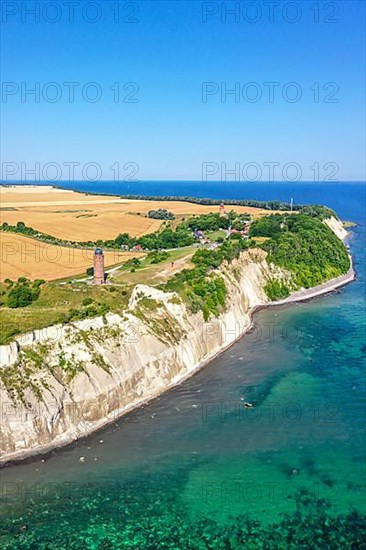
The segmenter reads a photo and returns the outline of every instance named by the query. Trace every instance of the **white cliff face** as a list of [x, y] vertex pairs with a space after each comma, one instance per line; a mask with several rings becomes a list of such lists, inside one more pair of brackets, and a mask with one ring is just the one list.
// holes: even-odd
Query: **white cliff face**
[[332, 217], [325, 219], [324, 222], [337, 236], [339, 239], [343, 241], [346, 237], [347, 236], [347, 232], [343, 225], [341, 221], [332, 216]]
[[[265, 251], [250, 249], [229, 265], [225, 264], [219, 269], [228, 289], [227, 308], [218, 318], [205, 322], [201, 313], [192, 314], [176, 293], [166, 292], [144, 285], [138, 285], [134, 288], [127, 311], [65, 325], [59, 325], [20, 336], [11, 344], [0, 347], [0, 397], [1, 415], [0, 438], [0, 463], [69, 443], [114, 420], [127, 411], [149, 400], [186, 378], [241, 336], [251, 325], [250, 312], [254, 307], [267, 304], [268, 299], [263, 290], [265, 283], [274, 277], [290, 281], [290, 275], [267, 262]], [[347, 234], [341, 223], [333, 217], [324, 221], [342, 241]], [[352, 279], [354, 274], [344, 281], [336, 283], [334, 287]]]
[[56, 326], [19, 337], [15, 343], [1, 347], [0, 390], [2, 417], [0, 436], [1, 461], [5, 461], [68, 443], [115, 419], [123, 413], [156, 396], [189, 376], [204, 363], [235, 341], [251, 324], [249, 309], [269, 301], [262, 290], [265, 283], [277, 270], [267, 265], [264, 251], [251, 251], [242, 254], [240, 259], [222, 267], [221, 272], [228, 288], [227, 309], [219, 318], [205, 322], [201, 313], [191, 314], [176, 293], [165, 292], [143, 285], [137, 285], [133, 291], [128, 310], [120, 315], [112, 314], [63, 326]]

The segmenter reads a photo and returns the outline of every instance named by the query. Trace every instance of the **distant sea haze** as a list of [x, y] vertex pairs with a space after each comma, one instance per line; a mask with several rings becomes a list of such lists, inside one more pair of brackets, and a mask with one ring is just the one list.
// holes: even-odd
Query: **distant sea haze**
[[[84, 181], [61, 181], [53, 184], [57, 187], [87, 192], [117, 195], [177, 196], [194, 197], [218, 199], [232, 199], [273, 200], [289, 202], [292, 197], [295, 204], [323, 204], [332, 208], [342, 217], [346, 219], [352, 211], [357, 211], [361, 205], [365, 205], [366, 193], [365, 182], [341, 182], [337, 183], [327, 182], [260, 182], [250, 183], [214, 181], [210, 182], [194, 181], [172, 181], [152, 180], [135, 182], [122, 181], [118, 182], [112, 181], [100, 181], [96, 182]], [[53, 185], [49, 182], [43, 182], [38, 185]], [[28, 186], [34, 182], [27, 182]]]

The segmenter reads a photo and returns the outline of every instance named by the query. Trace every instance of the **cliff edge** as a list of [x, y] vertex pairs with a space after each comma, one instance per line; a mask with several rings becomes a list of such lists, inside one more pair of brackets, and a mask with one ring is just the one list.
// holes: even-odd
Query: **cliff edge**
[[[291, 275], [266, 261], [266, 251], [250, 248], [229, 264], [225, 262], [219, 270], [228, 291], [225, 311], [217, 318], [205, 321], [201, 312], [192, 314], [176, 292], [166, 292], [144, 285], [137, 285], [133, 290], [127, 311], [34, 331], [16, 338], [11, 344], [0, 347], [0, 398], [2, 418], [0, 432], [0, 462], [18, 459], [70, 443], [112, 421], [128, 411], [155, 397], [186, 378], [240, 337], [251, 326], [251, 311], [257, 306], [266, 305], [269, 301], [263, 289], [266, 283], [274, 278], [290, 281]], [[341, 239], [345, 233], [342, 224], [334, 218], [327, 224]]]

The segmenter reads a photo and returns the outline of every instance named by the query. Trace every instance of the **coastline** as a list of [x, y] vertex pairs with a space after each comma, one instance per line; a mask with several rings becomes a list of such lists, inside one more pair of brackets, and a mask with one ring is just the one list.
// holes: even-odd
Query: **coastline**
[[[6, 449], [0, 457], [0, 467], [5, 467], [27, 460], [36, 460], [62, 448], [73, 444], [106, 427], [136, 409], [143, 406], [194, 375], [240, 339], [253, 328], [255, 313], [265, 308], [290, 304], [309, 300], [318, 296], [325, 295], [355, 280], [352, 258], [349, 253], [350, 267], [346, 273], [314, 287], [296, 291], [285, 299], [269, 302], [263, 290], [263, 267], [261, 263], [257, 263], [259, 271], [243, 271], [242, 279], [234, 285], [228, 310], [214, 320], [225, 330], [226, 322], [238, 322], [239, 328], [231, 338], [222, 337], [206, 341], [198, 336], [202, 320], [189, 325], [188, 335], [190, 335], [188, 351], [184, 343], [180, 347], [170, 344], [179, 360], [173, 355], [167, 355], [164, 349], [146, 346], [140, 350], [146, 363], [140, 363], [137, 357], [126, 355], [127, 364], [131, 366], [130, 376], [132, 381], [135, 366], [138, 362], [145, 391], [131, 393], [127, 390], [115, 400], [110, 401], [106, 389], [109, 383], [104, 379], [105, 386], [101, 385], [103, 391], [94, 395], [95, 399], [104, 398], [99, 404], [112, 404], [97, 418], [80, 417], [77, 423], [72, 423], [63, 431], [59, 431], [53, 439], [46, 441], [36, 437], [31, 445], [24, 440], [20, 448]], [[342, 242], [350, 235], [337, 218], [330, 218], [324, 222]], [[110, 392], [119, 391], [124, 381], [118, 375], [112, 378], [113, 385], [108, 387]], [[90, 398], [90, 387], [89, 392], [84, 385], [76, 389], [80, 400]], [[37, 336], [33, 333], [23, 336], [22, 347], [37, 341]], [[156, 383], [155, 378], [151, 376], [151, 367], [154, 362], [160, 363], [161, 372], [156, 373], [157, 379], [162, 383]], [[61, 398], [60, 404], [61, 408], [56, 415], [49, 418], [52, 428], [66, 402]], [[164, 376], [166, 360], [173, 373], [169, 376]], [[109, 349], [116, 351], [115, 344], [120, 345], [112, 337]], [[21, 348], [19, 342], [15, 342], [17, 349], [15, 356]], [[100, 381], [100, 375], [96, 374], [97, 386]], [[253, 276], [257, 285], [253, 287]], [[151, 287], [146, 287], [148, 291], [152, 291]], [[78, 400], [70, 399], [77, 404]], [[47, 406], [45, 412], [48, 419]], [[173, 311], [173, 317], [178, 312]], [[108, 345], [103, 348], [108, 351]], [[9, 357], [13, 354], [12, 349]]]
[[[56, 190], [67, 191], [87, 196], [97, 196], [115, 198], [119, 200], [123, 200], [129, 202], [147, 202], [151, 201], [172, 202], [176, 201], [209, 206], [217, 206], [223, 203], [228, 206], [249, 206], [253, 201], [259, 205], [255, 207], [262, 208], [261, 204], [277, 201], [272, 201], [249, 199], [226, 199], [222, 197], [218, 199], [212, 199], [208, 197], [202, 197], [178, 195], [149, 195], [134, 193], [130, 194], [126, 193], [122, 194], [118, 194], [99, 191], [84, 191], [77, 188], [64, 186], [52, 183], [43, 184], [37, 183], [26, 183], [22, 184], [16, 183], [4, 183], [0, 182], [0, 187], [8, 188], [29, 187], [37, 188], [48, 187]], [[303, 204], [296, 204], [293, 210], [297, 210], [306, 205]], [[288, 210], [291, 204], [286, 204]], [[284, 205], [283, 201], [278, 201]], [[282, 210], [278, 209], [279, 213]]]
[[271, 306], [284, 305], [297, 302], [306, 301], [319, 296], [332, 292], [356, 279], [356, 275], [352, 263], [352, 257], [349, 255], [351, 266], [348, 271], [344, 274], [321, 284], [311, 288], [293, 292], [288, 298], [272, 302], [267, 305]]
[[203, 360], [199, 362], [187, 373], [175, 378], [161, 390], [139, 400], [131, 401], [128, 405], [115, 409], [111, 415], [107, 415], [95, 423], [91, 429], [86, 429], [85, 432], [77, 437], [70, 437], [60, 442], [40, 445], [39, 449], [23, 450], [16, 451], [0, 458], [0, 469], [13, 466], [26, 462], [32, 462], [41, 458], [45, 459], [57, 451], [74, 444], [107, 427], [113, 422], [117, 421], [129, 413], [148, 404], [168, 391], [178, 386], [193, 376], [206, 366], [213, 360], [236, 343], [247, 333], [253, 328], [255, 314], [261, 310], [275, 306], [281, 306], [304, 301], [333, 292], [355, 280], [356, 275], [352, 265], [352, 258], [350, 255], [351, 267], [346, 274], [337, 277], [314, 287], [294, 292], [286, 299], [256, 305], [250, 308], [247, 313], [249, 321], [237, 337], [227, 344], [223, 344], [210, 355]]

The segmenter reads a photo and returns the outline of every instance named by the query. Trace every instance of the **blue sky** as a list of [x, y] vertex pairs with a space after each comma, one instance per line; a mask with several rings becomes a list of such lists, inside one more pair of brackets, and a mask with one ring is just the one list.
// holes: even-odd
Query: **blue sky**
[[[15, 3], [3, 0], [2, 50], [2, 162], [16, 164], [5, 171], [17, 170], [13, 179], [23, 179], [24, 171], [39, 163], [41, 173], [47, 163], [59, 163], [58, 177], [68, 180], [70, 162], [76, 162], [74, 177], [82, 180], [82, 168], [89, 163], [99, 164], [103, 179], [112, 179], [116, 173], [109, 166], [119, 164], [121, 180], [133, 170], [125, 164], [138, 165], [138, 179], [202, 179], [202, 163], [212, 163], [213, 179], [222, 179], [223, 171], [235, 168], [240, 177], [268, 179], [269, 163], [277, 163], [273, 169], [274, 179], [283, 180], [282, 174], [296, 178], [300, 166], [302, 179], [324, 178], [339, 166], [333, 177], [342, 180], [365, 180], [364, 151], [365, 112], [364, 103], [364, 3], [350, 0], [333, 3], [319, 1], [319, 14], [313, 11], [314, 2], [300, 1], [285, 14], [286, 2], [274, 7], [274, 21], [270, 21], [266, 2], [255, 2], [259, 11], [246, 11], [248, 2], [157, 1], [121, 2], [105, 0], [97, 2], [98, 12], [87, 2], [78, 1], [72, 22], [65, 2], [58, 2], [59, 11], [41, 12], [45, 2], [19, 2], [16, 13], [10, 13]], [[38, 4], [39, 20], [23, 11]], [[76, 82], [74, 103], [69, 102], [70, 86], [64, 82]], [[209, 82], [212, 93], [202, 100], [204, 82]], [[40, 98], [22, 93], [37, 86]], [[273, 102], [269, 102], [269, 82], [275, 82]], [[236, 15], [224, 14], [236, 5], [241, 9]], [[120, 89], [120, 101], [114, 102], [117, 81]], [[119, 22], [111, 8], [119, 4]], [[236, 88], [239, 95], [225, 95], [225, 91]], [[285, 101], [286, 93], [290, 99], [301, 93], [299, 101]], [[46, 174], [51, 179], [56, 172], [52, 166]], [[102, 93], [99, 101], [91, 102], [96, 92]], [[61, 94], [59, 101], [52, 102], [56, 93]], [[92, 166], [87, 177], [94, 177]], [[258, 93], [258, 102], [251, 101]], [[91, 81], [97, 85], [85, 87]]]

